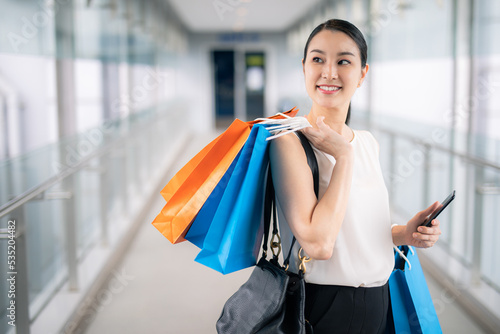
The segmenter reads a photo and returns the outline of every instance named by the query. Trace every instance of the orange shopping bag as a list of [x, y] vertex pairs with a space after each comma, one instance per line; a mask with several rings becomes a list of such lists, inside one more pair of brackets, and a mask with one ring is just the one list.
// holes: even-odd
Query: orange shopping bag
[[161, 192], [167, 203], [152, 223], [167, 239], [173, 243], [184, 241], [184, 237], [192, 221], [243, 146], [250, 132], [251, 126], [246, 122], [236, 119], [227, 130], [209, 144], [186, 164], [170, 181]]
[[[217, 143], [222, 136], [228, 137], [223, 133], [206, 146], [194, 157], [180, 170], [176, 174], [161, 191], [161, 194], [167, 202], [168, 202], [173, 195], [182, 185], [186, 181], [193, 171], [203, 160], [206, 156]], [[283, 114], [288, 116], [293, 117], [297, 114], [298, 110], [299, 109], [293, 108], [283, 113]], [[284, 118], [279, 114], [266, 118], [269, 119]], [[251, 121], [245, 123], [251, 125], [261, 122], [258, 120]], [[226, 140], [227, 138], [223, 139]]]
[[168, 202], [171, 198], [187, 179], [191, 174], [196, 167], [201, 163], [206, 156], [212, 149], [216, 145], [219, 140], [226, 133], [223, 133], [216, 138], [206, 146], [183, 167], [182, 167], [168, 183], [160, 192], [164, 199]]
[[[207, 199], [229, 167], [245, 143], [250, 133], [252, 125], [262, 120], [247, 122], [236, 119], [224, 132], [205, 147], [182, 168], [168, 183], [162, 190], [161, 194], [167, 202], [164, 207], [152, 223], [172, 244], [182, 242], [194, 219]], [[298, 109], [294, 108], [282, 114], [292, 117], [297, 114]], [[270, 119], [283, 118], [280, 114], [268, 118]]]

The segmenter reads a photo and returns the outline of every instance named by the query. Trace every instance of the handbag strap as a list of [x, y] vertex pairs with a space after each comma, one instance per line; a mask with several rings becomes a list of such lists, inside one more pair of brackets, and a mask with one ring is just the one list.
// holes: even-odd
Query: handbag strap
[[[269, 163], [268, 170], [268, 174], [266, 188], [264, 204], [264, 234], [263, 239], [264, 237], [263, 246], [263, 257], [266, 258], [267, 256], [269, 229], [270, 229], [271, 215], [272, 209], [274, 205], [275, 199], [275, 192], [272, 179], [271, 167]], [[274, 229], [273, 232], [274, 234]]]
[[[319, 169], [316, 156], [311, 145], [309, 141], [306, 137], [302, 132], [296, 132], [296, 133], [300, 140], [306, 154], [307, 162], [311, 170], [313, 177], [313, 185], [315, 194], [318, 199], [319, 195]], [[284, 261], [284, 265], [286, 268], [289, 264], [289, 261], [293, 247], [296, 241], [295, 235], [293, 237], [292, 242], [289, 249], [287, 256]], [[275, 220], [275, 225], [277, 225], [276, 222]]]
[[[264, 210], [264, 231], [263, 254], [265, 259], [267, 255], [267, 246], [271, 221], [271, 214], [273, 218], [273, 237], [278, 236], [277, 213], [277, 209], [275, 197], [275, 192], [272, 179], [271, 167], [269, 165], [266, 188]], [[317, 198], [319, 193], [319, 169], [316, 157], [311, 145], [307, 138], [299, 131], [295, 133], [299, 138], [304, 149], [309, 167], [310, 167], [313, 177], [314, 192]], [[293, 237], [289, 251], [284, 261], [284, 266], [288, 267], [289, 261], [293, 247], [296, 241], [296, 237]], [[277, 242], [280, 242], [279, 238]], [[274, 241], [272, 246], [274, 246]]]
[[309, 141], [302, 132], [296, 132], [297, 136], [298, 136], [305, 151], [307, 159], [307, 161], [313, 175], [314, 192], [318, 198], [319, 193], [319, 169], [317, 159], [312, 147]]

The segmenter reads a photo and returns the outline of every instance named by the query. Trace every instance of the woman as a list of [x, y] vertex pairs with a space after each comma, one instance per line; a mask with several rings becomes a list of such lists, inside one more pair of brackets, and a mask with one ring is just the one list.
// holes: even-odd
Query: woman
[[313, 146], [318, 162], [320, 173], [319, 198], [314, 193], [312, 175], [299, 139], [295, 134], [286, 135], [273, 141], [270, 148], [272, 170], [277, 196], [281, 231], [285, 254], [294, 234], [299, 245], [295, 245], [292, 253], [296, 257], [291, 263], [292, 270], [297, 270], [297, 252], [300, 247], [313, 260], [308, 263], [305, 275], [306, 285], [306, 318], [313, 325], [315, 333], [384, 333], [388, 308], [388, 280], [394, 266], [393, 245], [410, 245], [418, 247], [431, 247], [438, 239], [440, 232], [438, 220], [434, 220], [431, 228], [419, 226], [431, 212], [438, 208], [439, 202], [418, 213], [404, 226], [395, 226], [391, 229], [388, 195], [380, 168], [378, 143], [369, 132], [352, 130], [346, 123], [348, 116], [351, 97], [364, 80], [368, 71], [366, 42], [361, 32], [351, 23], [341, 20], [329, 20], [314, 29], [306, 43], [302, 62], [307, 92], [312, 100], [312, 108], [306, 117], [313, 127], [304, 129], [304, 133]]

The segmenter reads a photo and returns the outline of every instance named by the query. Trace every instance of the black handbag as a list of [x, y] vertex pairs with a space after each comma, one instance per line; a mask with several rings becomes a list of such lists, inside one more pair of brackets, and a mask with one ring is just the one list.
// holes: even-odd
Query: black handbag
[[[295, 239], [294, 237], [283, 266], [279, 265], [278, 258], [281, 248], [281, 242], [278, 232], [275, 196], [270, 167], [269, 169], [265, 195], [264, 218], [263, 254], [253, 271], [250, 277], [226, 302], [216, 325], [217, 333], [222, 334], [252, 334], [257, 333], [262, 334], [266, 333], [273, 334], [312, 334], [312, 327], [304, 317], [305, 295], [305, 284], [303, 276], [308, 258], [299, 256], [301, 263], [298, 274], [288, 271], [288, 265]], [[305, 150], [308, 162], [313, 174], [315, 192], [318, 196], [319, 178], [318, 166], [312, 147], [303, 134], [297, 133]], [[267, 245], [272, 216], [273, 218], [273, 227], [271, 245], [273, 256], [271, 260], [267, 261]]]

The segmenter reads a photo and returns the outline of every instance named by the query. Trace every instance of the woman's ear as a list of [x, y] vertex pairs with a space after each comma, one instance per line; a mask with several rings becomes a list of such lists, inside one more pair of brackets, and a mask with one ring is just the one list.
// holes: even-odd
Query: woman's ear
[[364, 69], [362, 69], [361, 73], [361, 77], [358, 83], [358, 86], [356, 87], [361, 87], [362, 84], [365, 78], [369, 68], [369, 66], [370, 65], [366, 64]]
[[305, 65], [303, 57], [302, 59], [301, 63], [302, 61], [303, 72], [305, 75]]

